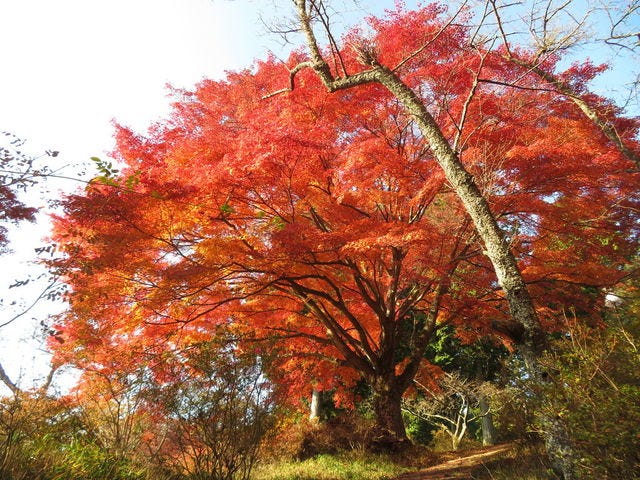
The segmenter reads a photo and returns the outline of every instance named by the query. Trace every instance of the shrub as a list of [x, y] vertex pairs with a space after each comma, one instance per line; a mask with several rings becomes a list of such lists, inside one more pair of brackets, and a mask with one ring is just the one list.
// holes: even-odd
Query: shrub
[[640, 424], [640, 353], [637, 347], [640, 342], [638, 318], [622, 323], [618, 317], [603, 329], [596, 329], [573, 323], [569, 327], [569, 335], [557, 341], [543, 360], [548, 371], [553, 372], [550, 383], [542, 386], [545, 398], [539, 408], [563, 418], [568, 426], [578, 454], [580, 471], [584, 478], [616, 479], [622, 478], [631, 479], [640, 478], [640, 434], [637, 429]]
[[547, 374], [546, 380], [536, 383], [524, 376], [516, 358], [512, 363], [512, 376], [509, 384], [500, 394], [500, 406], [497, 422], [507, 438], [540, 439], [544, 432], [536, 418], [561, 418], [566, 427], [575, 451], [579, 478], [618, 479], [640, 479], [640, 435], [637, 427], [640, 423], [640, 319], [635, 315], [623, 316], [615, 312], [608, 314], [607, 323], [594, 327], [568, 319], [565, 333], [557, 336], [541, 359], [541, 364]]
[[176, 475], [195, 480], [204, 479], [247, 480], [256, 461], [260, 444], [272, 423], [273, 415], [272, 392], [270, 386], [263, 376], [259, 360], [251, 355], [241, 356], [229, 349], [204, 344], [190, 354], [191, 374], [165, 392], [163, 401], [166, 406], [170, 424], [168, 440], [173, 448], [165, 453], [162, 462], [174, 471]]

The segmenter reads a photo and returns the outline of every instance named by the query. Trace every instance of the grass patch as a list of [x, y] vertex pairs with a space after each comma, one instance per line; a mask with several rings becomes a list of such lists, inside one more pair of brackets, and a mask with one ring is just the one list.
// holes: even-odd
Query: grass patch
[[[256, 466], [251, 480], [391, 480], [402, 474], [479, 453], [483, 449], [477, 449], [459, 452], [449, 452], [436, 454], [422, 449], [414, 449], [402, 454], [392, 456], [371, 454], [360, 450], [335, 454], [322, 454], [303, 461], [289, 460], [280, 460]], [[475, 480], [547, 480], [554, 478], [545, 462], [544, 450], [541, 445], [524, 444], [513, 449], [500, 458], [487, 459], [484, 464], [478, 464], [467, 478]], [[467, 466], [460, 465], [459, 470], [469, 472]]]
[[264, 465], [259, 465], [255, 470], [252, 476], [252, 480], [386, 480], [391, 479], [411, 469], [394, 463], [389, 457], [356, 452], [349, 452], [336, 455], [320, 455], [304, 461], [285, 461]]

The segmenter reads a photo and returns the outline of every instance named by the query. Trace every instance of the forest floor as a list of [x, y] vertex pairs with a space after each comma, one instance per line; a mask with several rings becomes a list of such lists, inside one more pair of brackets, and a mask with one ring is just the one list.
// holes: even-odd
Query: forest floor
[[472, 472], [476, 471], [506, 457], [514, 448], [514, 444], [501, 444], [493, 446], [480, 448], [458, 452], [453, 452], [446, 454], [443, 458], [444, 462], [437, 465], [413, 472], [405, 473], [394, 480], [434, 480], [457, 479], [467, 479], [471, 478]]

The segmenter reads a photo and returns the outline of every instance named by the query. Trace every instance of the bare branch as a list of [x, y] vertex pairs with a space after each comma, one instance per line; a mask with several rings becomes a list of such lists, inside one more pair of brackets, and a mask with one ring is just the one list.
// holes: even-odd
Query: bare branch
[[28, 313], [30, 311], [46, 296], [57, 283], [59, 277], [54, 277], [51, 281], [38, 295], [28, 307], [8, 320], [1, 324], [0, 325], [0, 329], [12, 323]]
[[[568, 8], [573, 4], [573, 0], [567, 0], [555, 7], [553, 0], [547, 0], [542, 13], [538, 17], [537, 4], [532, 7], [529, 23], [529, 28], [533, 42], [536, 46], [536, 52], [533, 60], [524, 60], [513, 54], [509, 47], [503, 19], [495, 0], [487, 0], [491, 5], [506, 52], [504, 57], [508, 60], [545, 81], [551, 89], [565, 96], [575, 103], [587, 118], [597, 126], [625, 157], [635, 163], [636, 167], [640, 167], [640, 154], [636, 152], [626, 145], [613, 125], [574, 89], [551, 72], [543, 68], [543, 63], [549, 56], [578, 44], [586, 34], [586, 23], [588, 18], [592, 14], [592, 10], [587, 11], [580, 20], [576, 18]], [[573, 25], [569, 28], [565, 26], [554, 28], [550, 23], [560, 15], [570, 18]], [[500, 84], [500, 81], [484, 79], [481, 81]], [[518, 82], [513, 82], [513, 87]]]
[[6, 373], [2, 365], [0, 363], [0, 381], [1, 381], [11, 390], [14, 395], [19, 395], [17, 394], [21, 393], [21, 389], [12, 381]]
[[589, 120], [599, 127], [604, 134], [618, 149], [625, 157], [636, 164], [636, 168], [640, 168], [640, 155], [625, 144], [613, 125], [609, 122], [592, 107], [586, 100], [567, 84], [551, 73], [542, 69], [541, 67], [519, 59], [515, 57], [510, 57], [509, 60], [518, 65], [528, 69], [555, 88], [558, 92], [572, 100]]
[[456, 126], [457, 131], [452, 146], [453, 150], [459, 153], [459, 143], [461, 139], [469, 107], [473, 99], [479, 83], [479, 77], [483, 67], [486, 56], [486, 52], [484, 55], [480, 54], [480, 64], [474, 73], [474, 77], [473, 82], [463, 106], [460, 119]]

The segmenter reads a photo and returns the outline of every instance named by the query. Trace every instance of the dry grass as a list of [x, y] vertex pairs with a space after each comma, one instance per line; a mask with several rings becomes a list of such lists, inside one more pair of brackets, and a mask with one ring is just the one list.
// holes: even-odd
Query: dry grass
[[[543, 460], [545, 456], [543, 450], [540, 446], [525, 445], [514, 448], [507, 447], [500, 455], [485, 455], [487, 460], [479, 460], [474, 457], [482, 456], [485, 449], [480, 448], [464, 451], [434, 454], [424, 450], [412, 450], [401, 456], [392, 456], [374, 455], [359, 451], [345, 452], [333, 455], [324, 454], [302, 461], [281, 460], [259, 466], [252, 477], [256, 480], [390, 480], [402, 475], [402, 478], [462, 478], [478, 480], [549, 480], [554, 478]], [[432, 465], [446, 466], [448, 460], [451, 464], [446, 471], [440, 471], [438, 467], [423, 469]]]

